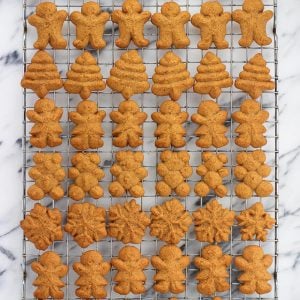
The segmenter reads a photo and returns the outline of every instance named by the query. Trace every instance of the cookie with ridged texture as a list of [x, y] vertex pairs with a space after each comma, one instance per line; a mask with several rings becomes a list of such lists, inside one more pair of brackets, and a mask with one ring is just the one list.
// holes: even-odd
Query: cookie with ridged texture
[[57, 67], [54, 63], [52, 56], [45, 51], [41, 50], [36, 52], [32, 58], [31, 63], [27, 67], [26, 71], [21, 82], [22, 87], [24, 88], [33, 90], [40, 98], [43, 98], [51, 91], [57, 90], [63, 87], [63, 82], [58, 71]]
[[179, 99], [182, 93], [186, 91], [193, 86], [194, 80], [187, 69], [186, 64], [181, 61], [181, 58], [171, 51], [168, 51], [159, 61], [159, 65], [155, 68], [155, 72], [152, 78], [153, 82], [152, 89], [153, 94], [160, 96], [168, 96], [175, 101]]

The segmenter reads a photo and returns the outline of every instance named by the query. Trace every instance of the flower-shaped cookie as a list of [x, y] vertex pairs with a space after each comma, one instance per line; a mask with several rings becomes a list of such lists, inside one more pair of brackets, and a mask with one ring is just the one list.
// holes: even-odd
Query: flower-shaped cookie
[[141, 206], [137, 204], [135, 200], [133, 199], [124, 203], [124, 205], [118, 204], [109, 207], [109, 222], [108, 235], [115, 238], [120, 241], [126, 244], [129, 243], [141, 243], [142, 239], [145, 234], [146, 227], [150, 224], [150, 219], [146, 213], [141, 210]]
[[275, 223], [275, 221], [266, 211], [265, 213], [264, 207], [262, 203], [256, 203], [249, 208], [241, 212], [239, 216], [236, 216], [236, 220], [238, 221], [238, 224], [241, 228], [241, 236], [242, 240], [252, 240], [256, 237], [257, 240], [266, 241], [267, 237], [268, 231], [267, 229], [271, 229]]
[[234, 212], [229, 210], [225, 208], [214, 199], [208, 202], [204, 208], [200, 208], [193, 213], [195, 227], [196, 237], [198, 241], [205, 242], [210, 242], [208, 243], [228, 241], [231, 228], [232, 224], [233, 226], [235, 216]]
[[84, 203], [80, 204], [73, 204], [69, 209], [67, 219], [67, 223], [64, 228], [65, 231], [71, 234], [76, 242], [83, 248], [87, 247], [94, 242], [99, 241], [107, 236], [105, 225], [105, 209], [101, 207], [96, 207], [95, 205], [88, 203]]
[[162, 205], [158, 205], [151, 208], [151, 222], [150, 227], [151, 229], [150, 234], [166, 242], [166, 243], [177, 244], [184, 235], [188, 230], [192, 222], [192, 218], [189, 213], [185, 210], [183, 205], [176, 199], [172, 199], [163, 203]]
[[20, 222], [20, 226], [24, 231], [24, 235], [34, 244], [36, 248], [40, 250], [44, 250], [48, 248], [55, 240], [63, 240], [63, 233], [61, 224], [62, 220], [62, 216], [60, 212], [57, 208], [51, 209], [43, 206], [37, 203], [31, 211], [29, 215], [26, 215], [25, 219]]

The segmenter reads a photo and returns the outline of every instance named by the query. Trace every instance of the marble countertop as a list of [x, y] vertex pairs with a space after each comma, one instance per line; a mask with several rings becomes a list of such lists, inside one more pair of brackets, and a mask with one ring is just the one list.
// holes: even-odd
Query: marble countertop
[[[23, 73], [22, 57], [22, 0], [2, 1], [0, 3], [0, 90], [2, 95], [1, 99], [0, 120], [0, 169], [1, 203], [0, 214], [0, 299], [12, 300], [21, 299], [22, 267], [22, 232], [19, 227], [19, 222], [22, 217], [22, 165], [23, 103], [22, 89], [18, 86]], [[300, 41], [300, 1], [292, 0], [279, 1], [278, 14], [279, 58], [279, 73], [280, 139], [280, 231], [279, 286], [279, 299], [292, 300], [299, 299], [300, 291], [299, 278], [300, 270], [300, 191], [298, 187], [300, 174], [300, 138], [298, 122], [300, 111], [300, 102], [298, 98], [300, 94], [300, 61], [299, 57]]]

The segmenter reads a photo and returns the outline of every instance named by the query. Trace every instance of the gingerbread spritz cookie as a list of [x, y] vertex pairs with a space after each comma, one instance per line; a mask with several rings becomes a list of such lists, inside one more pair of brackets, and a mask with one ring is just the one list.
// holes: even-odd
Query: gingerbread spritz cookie
[[106, 47], [106, 42], [103, 38], [105, 24], [109, 20], [110, 16], [108, 12], [102, 12], [100, 5], [95, 2], [89, 1], [91, 2], [84, 3], [81, 8], [81, 13], [76, 11], [71, 13], [70, 18], [71, 22], [76, 26], [76, 38], [73, 42], [73, 45], [78, 49], [83, 49], [89, 44], [95, 49], [100, 49]]
[[185, 286], [186, 274], [185, 276], [184, 270], [189, 264], [190, 260], [188, 256], [183, 256], [181, 249], [174, 245], [167, 245], [160, 248], [158, 256], [152, 256], [151, 263], [157, 271], [153, 278], [155, 282], [154, 287], [154, 291], [161, 293], [171, 293], [178, 294], [184, 292], [186, 287]]
[[229, 170], [223, 166], [227, 163], [228, 159], [225, 153], [221, 153], [215, 154], [211, 152], [203, 152], [201, 156], [202, 160], [202, 164], [198, 166], [196, 170], [197, 174], [201, 176], [201, 181], [195, 185], [195, 189], [194, 190], [196, 194], [202, 197], [207, 196], [211, 189], [215, 192], [217, 196], [221, 197], [225, 197], [228, 191], [227, 187], [223, 183], [223, 178], [229, 176]]
[[192, 218], [189, 213], [185, 210], [184, 206], [176, 199], [172, 199], [165, 202], [161, 205], [157, 205], [151, 208], [151, 214], [150, 235], [155, 236], [161, 240], [171, 244], [177, 244], [183, 238], [185, 233], [188, 231], [189, 227], [192, 223]]
[[231, 14], [228, 12], [224, 12], [222, 5], [217, 1], [213, 1], [211, 2], [206, 2], [202, 4], [200, 12], [192, 16], [191, 21], [194, 26], [200, 29], [201, 39], [197, 45], [201, 50], [206, 50], [214, 43], [217, 49], [222, 49], [228, 48], [228, 43], [225, 39], [226, 31], [226, 27], [227, 23], [231, 20]]
[[267, 240], [268, 229], [272, 229], [273, 225], [276, 223], [274, 218], [264, 210], [263, 204], [258, 202], [253, 205], [249, 208], [241, 212], [240, 215], [236, 216], [236, 219], [241, 229], [240, 231], [242, 240], [251, 240], [255, 239], [263, 242]]
[[100, 67], [97, 64], [96, 60], [88, 51], [84, 51], [81, 55], [76, 58], [75, 63], [71, 64], [71, 68], [66, 75], [67, 79], [64, 83], [64, 87], [67, 92], [73, 94], [80, 94], [81, 99], [88, 99], [92, 91], [100, 91], [105, 89], [105, 83], [102, 76]]
[[244, 294], [251, 294], [255, 293], [260, 294], [265, 294], [271, 292], [272, 288], [268, 281], [272, 279], [272, 275], [268, 272], [268, 268], [272, 265], [273, 260], [271, 255], [265, 254], [263, 250], [260, 246], [254, 245], [249, 245], [244, 248], [242, 256], [236, 256], [234, 263], [237, 268], [242, 271], [242, 274], [238, 277], [238, 281], [242, 284], [239, 287], [239, 291]]
[[158, 48], [169, 48], [173, 45], [177, 48], [183, 48], [187, 47], [190, 43], [190, 41], [185, 32], [185, 25], [190, 19], [190, 13], [186, 11], [182, 12], [180, 6], [175, 2], [167, 2], [162, 5], [161, 9], [161, 13], [156, 13], [152, 15], [151, 21], [154, 25], [158, 27], [159, 31], [159, 38], [156, 43]]
[[62, 155], [58, 153], [37, 153], [33, 155], [33, 159], [35, 166], [29, 169], [28, 175], [36, 182], [28, 188], [27, 193], [29, 197], [33, 200], [40, 200], [48, 195], [54, 200], [60, 200], [64, 195], [64, 191], [61, 184], [65, 177], [65, 172], [61, 165], [62, 159]]
[[115, 162], [110, 170], [111, 174], [116, 178], [109, 186], [109, 190], [110, 194], [114, 197], [119, 197], [123, 196], [128, 191], [132, 197], [142, 197], [144, 194], [144, 189], [142, 184], [142, 180], [148, 175], [147, 169], [142, 166], [144, 156], [142, 152], [122, 151], [118, 151], [115, 156]]
[[214, 99], [220, 96], [222, 89], [232, 87], [233, 81], [230, 75], [226, 70], [226, 66], [221, 62], [220, 58], [211, 52], [207, 52], [200, 62], [200, 64], [197, 68], [197, 74], [195, 75], [194, 92], [201, 94], [208, 94]]
[[270, 69], [266, 66], [266, 62], [263, 57], [260, 53], [258, 53], [250, 59], [248, 63], [243, 66], [243, 71], [239, 75], [238, 79], [236, 79], [235, 83], [235, 87], [239, 89], [248, 93], [252, 99], [256, 99], [261, 96], [264, 91], [271, 90], [275, 89], [275, 83], [271, 80], [272, 78], [270, 74]]
[[71, 160], [73, 167], [69, 168], [68, 177], [75, 181], [69, 186], [68, 195], [74, 200], [82, 200], [87, 194], [93, 198], [98, 199], [103, 196], [104, 192], [102, 187], [98, 183], [105, 175], [104, 171], [98, 167], [101, 160], [99, 155], [96, 153], [76, 153]]
[[264, 152], [260, 150], [257, 150], [252, 152], [242, 152], [238, 153], [236, 157], [237, 165], [234, 169], [234, 174], [237, 180], [242, 181], [235, 186], [235, 192], [238, 197], [242, 199], [247, 199], [252, 197], [253, 193], [260, 197], [265, 197], [269, 196], [273, 192], [273, 188], [272, 184], [268, 181], [263, 179], [270, 175], [271, 171], [271, 167], [266, 164], [266, 156]]
[[101, 124], [106, 115], [105, 111], [101, 110], [98, 110], [97, 103], [93, 101], [88, 100], [84, 100], [79, 102], [76, 108], [76, 111], [69, 112], [69, 118], [74, 124], [75, 122], [75, 127], [71, 131], [72, 136], [70, 140], [71, 145], [75, 148], [79, 150], [86, 150], [90, 148], [94, 149], [102, 147], [104, 143], [102, 137], [104, 134]]
[[269, 117], [268, 111], [261, 109], [261, 105], [256, 101], [251, 99], [247, 99], [242, 103], [240, 107], [240, 111], [237, 111], [232, 114], [233, 121], [240, 123], [240, 125], [234, 131], [239, 134], [235, 139], [235, 143], [239, 146], [245, 148], [251, 146], [255, 148], [259, 148], [266, 145], [267, 141], [264, 135], [266, 131], [264, 124]]
[[91, 244], [95, 242], [99, 241], [107, 236], [105, 224], [105, 209], [102, 207], [97, 207], [90, 203], [84, 203], [80, 204], [74, 204], [69, 207], [67, 218], [67, 223], [64, 228], [64, 230], [72, 235], [74, 239], [80, 247], [85, 248]]
[[110, 75], [107, 81], [107, 85], [114, 91], [121, 92], [125, 99], [130, 99], [131, 96], [135, 94], [143, 93], [149, 89], [150, 85], [148, 82], [148, 76], [146, 72], [146, 68], [141, 57], [136, 50], [129, 50], [121, 55], [120, 59], [116, 61], [115, 65], [110, 71]]
[[264, 5], [262, 0], [244, 0], [242, 10], [235, 10], [232, 15], [234, 21], [240, 24], [241, 29], [242, 37], [239, 41], [239, 45], [243, 47], [248, 47], [255, 41], [258, 45], [263, 46], [268, 45], [272, 42], [271, 38], [267, 36], [266, 31], [266, 26], [268, 21], [272, 18], [273, 14], [271, 10], [264, 11]]
[[33, 90], [40, 98], [44, 98], [50, 91], [57, 90], [63, 87], [63, 82], [61, 78], [57, 68], [52, 57], [45, 51], [40, 50], [36, 52], [32, 58], [31, 63], [29, 64], [21, 82], [22, 87], [24, 88]]
[[199, 282], [197, 286], [198, 292], [204, 295], [211, 295], [217, 292], [224, 292], [230, 289], [230, 285], [228, 281], [229, 275], [227, 269], [230, 266], [232, 258], [231, 256], [223, 253], [222, 248], [216, 245], [209, 245], [201, 249], [201, 256], [196, 257], [194, 260], [195, 266], [201, 270], [196, 276], [196, 278]]
[[58, 11], [56, 5], [50, 2], [44, 2], [36, 5], [36, 13], [28, 17], [28, 23], [37, 28], [38, 39], [34, 44], [34, 48], [39, 49], [45, 49], [48, 44], [49, 43], [53, 49], [64, 49], [67, 45], [67, 41], [63, 37], [61, 33], [64, 21], [65, 21], [68, 15], [67, 11], [63, 10]]
[[62, 222], [62, 215], [58, 209], [56, 208], [51, 209], [43, 206], [37, 203], [27, 216], [20, 223], [20, 225], [23, 230], [26, 237], [29, 240], [34, 244], [37, 249], [42, 250], [46, 250], [54, 241], [63, 239], [63, 233], [61, 224]]
[[113, 140], [112, 142], [114, 146], [119, 147], [124, 147], [128, 146], [133, 147], [137, 147], [143, 144], [143, 140], [141, 138], [143, 134], [143, 130], [141, 126], [147, 118], [147, 114], [145, 112], [141, 112], [139, 106], [135, 101], [131, 100], [125, 100], [120, 103], [117, 111], [113, 111], [110, 113], [110, 117], [113, 122], [117, 124], [112, 132]]
[[37, 276], [33, 282], [32, 285], [37, 287], [32, 295], [38, 299], [47, 299], [50, 297], [54, 299], [64, 299], [64, 293], [62, 289], [66, 284], [60, 279], [67, 275], [68, 270], [68, 266], [63, 264], [60, 257], [57, 253], [51, 251], [47, 251], [41, 255], [37, 261], [32, 262], [31, 267], [34, 272], [37, 273]]
[[231, 231], [231, 227], [234, 222], [235, 215], [234, 211], [231, 211], [219, 204], [217, 200], [213, 199], [207, 203], [205, 207], [197, 209], [193, 214], [195, 229], [196, 237], [198, 241], [203, 242], [207, 242], [212, 243], [216, 242], [218, 243], [223, 242], [227, 242]]
[[194, 80], [187, 69], [186, 64], [182, 62], [180, 57], [173, 52], [169, 51], [159, 60], [159, 65], [155, 69], [155, 73], [152, 78], [154, 83], [152, 86], [152, 91], [155, 95], [160, 96], [168, 96], [175, 101], [179, 99], [183, 92], [187, 90], [193, 86]]
[[227, 118], [227, 113], [225, 110], [221, 110], [220, 106], [215, 102], [211, 100], [203, 100], [200, 104], [196, 113], [192, 115], [191, 120], [195, 123], [199, 125], [198, 129], [195, 131], [195, 135], [200, 138], [196, 141], [196, 145], [201, 148], [208, 148], [212, 146], [219, 148], [227, 145], [229, 141], [225, 135], [228, 129], [225, 125], [225, 122]]
[[150, 18], [152, 14], [148, 11], [143, 11], [142, 6], [137, 0], [125, 0], [122, 5], [122, 10], [116, 10], [112, 12], [111, 18], [113, 22], [118, 24], [119, 32], [119, 38], [115, 42], [116, 46], [123, 48], [127, 48], [131, 40], [138, 47], [147, 47], [150, 41], [144, 38], [144, 25]]
[[162, 177], [162, 180], [157, 182], [155, 188], [158, 195], [163, 196], [168, 196], [174, 191], [178, 196], [183, 197], [189, 195], [190, 191], [190, 187], [186, 180], [188, 178], [192, 175], [192, 168], [189, 164], [190, 154], [186, 151], [173, 152], [169, 150], [165, 150], [160, 154], [160, 158], [161, 162], [157, 166], [157, 171], [158, 175]]
[[167, 100], [162, 103], [159, 108], [159, 112], [154, 112], [151, 116], [153, 121], [157, 123], [157, 127], [154, 134], [157, 138], [155, 142], [155, 146], [159, 148], [168, 148], [171, 146], [178, 148], [183, 147], [186, 143], [184, 137], [186, 134], [186, 130], [182, 125], [188, 118], [188, 113], [180, 110], [182, 109], [179, 104], [171, 100]]
[[41, 148], [45, 148], [47, 146], [53, 147], [58, 146], [62, 144], [62, 140], [61, 135], [63, 130], [59, 122], [61, 118], [63, 113], [63, 109], [56, 106], [54, 101], [49, 99], [40, 99], [35, 102], [33, 110], [28, 110], [26, 113], [27, 118], [34, 123], [34, 124], [30, 131], [31, 136], [30, 139], [30, 144], [35, 147]]
[[130, 293], [136, 294], [140, 294], [145, 293], [146, 289], [144, 285], [146, 281], [146, 276], [144, 272], [144, 268], [148, 266], [149, 260], [145, 257], [143, 257], [138, 249], [132, 246], [125, 246], [120, 250], [117, 258], [112, 258], [111, 262], [112, 266], [116, 268], [117, 272], [113, 279], [117, 283], [114, 287], [114, 291], [122, 295], [126, 295]]
[[134, 243], [138, 244], [141, 243], [143, 237], [144, 237], [147, 226], [150, 224], [150, 219], [146, 213], [142, 211], [141, 206], [133, 199], [129, 201], [126, 201], [123, 205], [119, 204], [114, 205], [109, 207], [109, 220], [108, 235], [117, 239], [125, 244], [130, 243]]
[[75, 285], [79, 286], [75, 292], [76, 296], [82, 299], [88, 299], [92, 298], [101, 299], [106, 297], [107, 293], [105, 288], [109, 282], [104, 277], [110, 270], [110, 263], [103, 261], [103, 256], [97, 251], [91, 250], [83, 253], [80, 257], [80, 262], [76, 262], [72, 265], [74, 270], [80, 277], [75, 281]]

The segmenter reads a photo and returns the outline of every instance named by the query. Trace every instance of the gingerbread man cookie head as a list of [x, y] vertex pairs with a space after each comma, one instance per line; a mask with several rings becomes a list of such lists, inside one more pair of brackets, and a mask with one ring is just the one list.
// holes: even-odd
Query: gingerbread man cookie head
[[123, 113], [127, 112], [136, 113], [140, 111], [139, 107], [136, 102], [131, 100], [126, 100], [128, 101], [122, 101], [119, 105], [119, 110], [122, 114]]
[[243, 253], [243, 257], [248, 261], [252, 261], [261, 260], [264, 256], [264, 254], [263, 249], [255, 245], [251, 246], [248, 246], [244, 248]]
[[41, 113], [50, 112], [54, 110], [56, 106], [54, 101], [43, 101], [47, 99], [41, 99], [37, 100], [34, 106], [34, 110], [38, 113]]
[[179, 247], [174, 247], [174, 245], [166, 245], [161, 248], [159, 252], [159, 255], [165, 262], [170, 261], [174, 261], [181, 258], [182, 257], [182, 253]]
[[49, 251], [48, 251], [41, 255], [39, 261], [43, 266], [48, 267], [59, 266], [61, 263], [61, 259], [59, 255], [53, 255], [53, 252]]
[[51, 19], [52, 16], [57, 12], [57, 8], [54, 3], [48, 2], [42, 2], [44, 3], [40, 3], [36, 8], [36, 12], [37, 16], [41, 17], [42, 18], [46, 18]]
[[82, 254], [80, 258], [80, 262], [84, 265], [91, 267], [95, 265], [99, 264], [104, 261], [103, 260], [102, 256], [98, 251], [98, 255], [95, 255], [95, 253], [93, 250], [89, 251], [88, 251]]
[[167, 101], [165, 101], [161, 104], [160, 109], [161, 113], [166, 114], [172, 114], [170, 113], [176, 114], [181, 112], [181, 110], [180, 105], [179, 105], [175, 102], [171, 100]]
[[93, 114], [97, 112], [97, 106], [96, 102], [90, 101], [82, 101], [78, 104], [77, 109], [78, 113], [83, 114]]
[[125, 0], [122, 6], [122, 9], [124, 13], [138, 13], [142, 12], [142, 5], [136, 0]]
[[244, 0], [243, 6], [243, 10], [249, 13], [259, 13], [263, 12], [264, 8], [264, 5], [262, 1], [260, 0]]
[[180, 12], [180, 7], [177, 3], [173, 2], [167, 2], [162, 5], [161, 12], [164, 15], [168, 17], [172, 17], [177, 16]]
[[84, 3], [81, 9], [81, 12], [86, 16], [97, 15], [101, 13], [101, 7], [95, 2], [89, 1], [91, 2]]
[[129, 261], [135, 261], [139, 259], [140, 259], [141, 255], [138, 249], [134, 247], [128, 246], [123, 248], [122, 248], [119, 253], [119, 257], [123, 258], [122, 259], [122, 260]]
[[221, 16], [223, 12], [224, 11], [222, 6], [219, 2], [215, 1], [216, 2], [206, 2], [202, 4], [201, 8], [201, 12], [203, 15], [212, 17], [215, 16]]
[[222, 250], [219, 246], [215, 245], [211, 245], [207, 247], [204, 247], [202, 250], [202, 257], [206, 259], [208, 259], [212, 257], [220, 258], [223, 255]]

